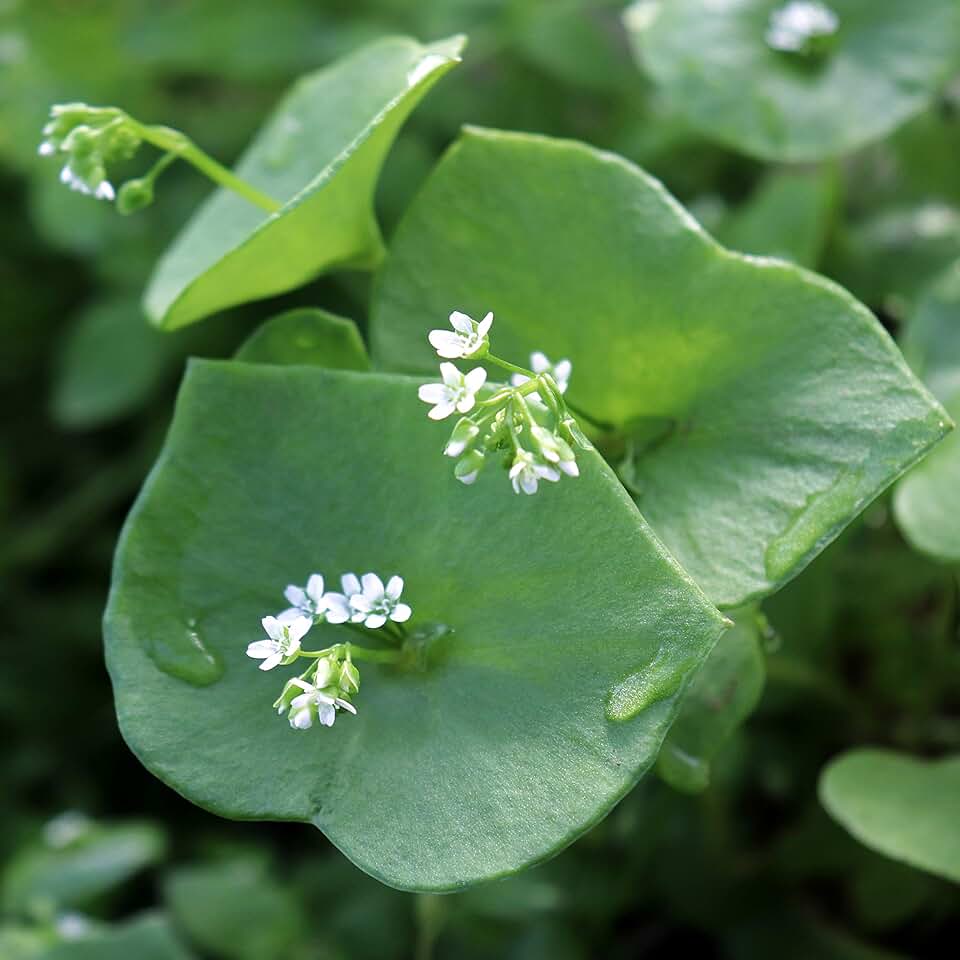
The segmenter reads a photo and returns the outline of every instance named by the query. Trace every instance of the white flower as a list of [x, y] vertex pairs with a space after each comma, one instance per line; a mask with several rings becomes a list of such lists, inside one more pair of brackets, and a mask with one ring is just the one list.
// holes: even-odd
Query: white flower
[[543, 458], [571, 477], [579, 477], [579, 471], [573, 450], [563, 438], [539, 426], [533, 426], [532, 433], [535, 441]]
[[515, 491], [518, 495], [521, 491], [529, 495], [536, 493], [538, 488], [538, 480], [543, 479], [553, 482], [559, 481], [561, 475], [554, 468], [545, 463], [539, 461], [527, 450], [521, 449], [517, 453], [508, 475]]
[[301, 638], [309, 631], [313, 621], [306, 617], [299, 617], [291, 622], [282, 622], [271, 615], [261, 621], [269, 639], [257, 641], [248, 645], [246, 653], [249, 657], [264, 660], [260, 665], [260, 670], [269, 670], [299, 651]]
[[423, 402], [436, 405], [427, 413], [430, 418], [436, 420], [444, 419], [456, 410], [465, 414], [475, 406], [475, 394], [483, 387], [486, 380], [486, 371], [479, 366], [465, 375], [452, 363], [446, 362], [439, 365], [443, 382], [426, 384], [419, 387], [418, 396]]
[[482, 321], [478, 324], [467, 315], [456, 310], [448, 317], [454, 332], [436, 329], [429, 333], [428, 340], [442, 359], [468, 359], [478, 353], [488, 343], [488, 334], [494, 318], [492, 312], [488, 312]]
[[288, 624], [299, 617], [316, 618], [322, 614], [326, 606], [324, 595], [324, 580], [320, 574], [314, 574], [309, 577], [305, 588], [290, 584], [286, 588], [283, 595], [292, 606], [277, 615], [277, 619]]
[[41, 156], [52, 156], [56, 151], [55, 145], [50, 140], [43, 140], [38, 147], [38, 154]]
[[800, 52], [811, 39], [828, 36], [836, 32], [840, 22], [834, 12], [821, 3], [808, 0], [793, 0], [775, 11], [771, 15], [765, 38], [768, 45], [777, 50], [791, 52]]
[[[558, 390], [562, 394], [566, 392], [572, 371], [572, 364], [570, 360], [564, 359], [553, 365], [544, 352], [536, 351], [530, 355], [530, 367], [535, 374], [550, 373], [557, 386]], [[530, 380], [527, 376], [515, 373], [511, 377], [512, 386], [520, 386]], [[539, 394], [534, 393], [529, 396], [536, 400], [540, 400]]]
[[[358, 613], [363, 615], [359, 618], [366, 627], [373, 629], [381, 627], [389, 620], [400, 623], [407, 621], [412, 613], [411, 606], [398, 602], [404, 586], [404, 580], [398, 576], [391, 577], [385, 587], [379, 576], [373, 573], [367, 573], [362, 576], [362, 594], [351, 597], [351, 604]], [[356, 615], [351, 619], [358, 620]]]
[[313, 684], [298, 678], [293, 679], [290, 683], [299, 687], [305, 692], [291, 699], [289, 721], [291, 726], [296, 729], [309, 729], [313, 724], [315, 716], [323, 726], [332, 727], [338, 709], [344, 709], [356, 715], [356, 708], [350, 703], [329, 693], [332, 667], [328, 660], [320, 660], [317, 666], [317, 673]]
[[326, 609], [326, 617], [328, 622], [332, 624], [341, 624], [349, 621], [354, 622], [360, 622], [365, 618], [365, 614], [354, 607], [352, 602], [354, 597], [362, 595], [362, 587], [359, 579], [354, 573], [346, 573], [341, 578], [342, 593], [330, 592], [324, 595], [323, 599]]
[[102, 180], [92, 189], [86, 181], [76, 174], [68, 163], [61, 169], [60, 181], [74, 191], [87, 195], [92, 195], [96, 198], [111, 201], [115, 200], [115, 192], [108, 180]]

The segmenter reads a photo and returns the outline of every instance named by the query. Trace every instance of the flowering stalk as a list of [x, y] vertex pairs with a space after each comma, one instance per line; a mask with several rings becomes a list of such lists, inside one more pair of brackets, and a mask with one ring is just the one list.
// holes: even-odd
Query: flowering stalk
[[[541, 351], [531, 355], [531, 370], [489, 353], [489, 334], [494, 316], [490, 312], [479, 323], [457, 310], [449, 316], [452, 330], [431, 330], [428, 339], [440, 357], [447, 359], [484, 360], [511, 373], [510, 384], [486, 384], [486, 370], [478, 366], [464, 375], [451, 361], [440, 364], [442, 383], [423, 384], [419, 389], [420, 400], [433, 405], [427, 416], [438, 421], [457, 411], [464, 415], [457, 422], [444, 449], [445, 455], [458, 460], [453, 475], [464, 484], [473, 484], [490, 455], [500, 455], [515, 493], [534, 494], [540, 481], [558, 482], [563, 474], [576, 478], [579, 474], [574, 448], [591, 448], [564, 398], [573, 366], [568, 359], [553, 365]], [[477, 398], [482, 388], [494, 391], [484, 399]]]
[[248, 657], [261, 660], [260, 670], [269, 670], [280, 664], [288, 665], [306, 657], [312, 662], [300, 675], [288, 680], [274, 706], [280, 714], [287, 713], [291, 727], [301, 730], [310, 728], [317, 721], [323, 726], [332, 726], [339, 711], [357, 714], [351, 698], [359, 692], [360, 674], [354, 659], [380, 663], [398, 662], [403, 653], [398, 649], [370, 649], [346, 641], [318, 650], [304, 650], [300, 642], [313, 626], [320, 623], [340, 625], [359, 631], [385, 629], [393, 641], [401, 643], [405, 635], [403, 625], [412, 615], [412, 608], [400, 600], [404, 584], [402, 578], [394, 575], [385, 585], [375, 573], [366, 573], [361, 579], [349, 572], [341, 577], [342, 592], [324, 591], [324, 580], [321, 574], [311, 574], [305, 587], [289, 584], [284, 592], [290, 606], [275, 616], [263, 617], [262, 624], [268, 638], [248, 644]]
[[[185, 160], [214, 182], [230, 190], [269, 213], [279, 211], [281, 204], [227, 169], [199, 148], [184, 133], [165, 126], [142, 124], [117, 107], [92, 107], [82, 103], [69, 103], [52, 106], [49, 122], [43, 128], [44, 138], [39, 147], [40, 156], [65, 155], [66, 161], [61, 171], [61, 181], [76, 191], [117, 203], [120, 213], [131, 213], [151, 204], [155, 180], [176, 159]], [[144, 142], [161, 150], [162, 155], [145, 176], [127, 181], [117, 191], [107, 176], [109, 166], [131, 159]]]

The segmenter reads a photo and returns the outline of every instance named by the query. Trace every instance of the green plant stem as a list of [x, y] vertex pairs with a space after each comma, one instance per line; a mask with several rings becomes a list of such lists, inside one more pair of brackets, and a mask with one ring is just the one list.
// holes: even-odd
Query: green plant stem
[[269, 213], [276, 213], [283, 205], [234, 174], [203, 151], [181, 132], [162, 126], [141, 124], [130, 117], [129, 122], [144, 141], [191, 164], [199, 171], [219, 185], [231, 190], [249, 202]]
[[519, 374], [527, 377], [531, 380], [535, 379], [537, 375], [528, 369], [518, 366], [495, 356], [488, 352], [484, 358], [493, 363], [510, 372]]
[[348, 653], [351, 658], [361, 660], [367, 660], [373, 662], [397, 662], [402, 655], [400, 650], [378, 650], [360, 646], [347, 642], [333, 645], [327, 648], [315, 651], [299, 650], [299, 657], [319, 658], [328, 656], [332, 654]]

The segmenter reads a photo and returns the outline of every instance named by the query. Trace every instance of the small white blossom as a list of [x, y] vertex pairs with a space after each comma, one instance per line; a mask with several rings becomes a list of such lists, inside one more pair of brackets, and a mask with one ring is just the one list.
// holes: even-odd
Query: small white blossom
[[362, 591], [360, 595], [351, 597], [351, 603], [355, 610], [363, 615], [361, 619], [365, 626], [372, 629], [380, 628], [389, 620], [399, 623], [407, 621], [412, 613], [411, 606], [398, 602], [404, 586], [404, 580], [398, 576], [391, 577], [385, 587], [380, 578], [374, 573], [367, 573], [362, 576]]
[[263, 617], [261, 621], [269, 639], [254, 642], [248, 645], [246, 653], [251, 658], [264, 660], [260, 665], [260, 670], [270, 670], [287, 658], [294, 655], [299, 651], [301, 638], [309, 631], [313, 621], [306, 617], [299, 617], [291, 622], [283, 622], [273, 616]]
[[559, 481], [560, 475], [558, 471], [546, 463], [537, 460], [531, 452], [522, 449], [517, 452], [509, 474], [515, 494], [522, 492], [531, 495], [537, 492], [539, 479], [543, 479], [553, 482]]
[[[573, 365], [570, 360], [565, 359], [553, 364], [543, 352], [537, 351], [530, 355], [530, 368], [535, 374], [549, 373], [555, 382], [560, 393], [565, 393], [568, 387]], [[520, 386], [530, 380], [527, 376], [515, 373], [511, 377], [512, 386]], [[540, 400], [539, 394], [535, 393], [530, 395], [531, 399]]]
[[571, 477], [579, 477], [579, 471], [573, 450], [561, 437], [539, 426], [535, 426], [532, 430], [533, 436], [544, 459]]
[[54, 144], [48, 140], [43, 140], [38, 147], [38, 154], [41, 156], [52, 156], [56, 151]]
[[428, 340], [442, 359], [468, 359], [481, 351], [488, 341], [488, 335], [494, 319], [492, 312], [488, 312], [482, 321], [478, 323], [462, 312], [454, 311], [449, 318], [453, 331], [435, 329], [429, 333]]
[[346, 573], [341, 578], [342, 593], [332, 592], [325, 594], [323, 599], [326, 609], [326, 617], [328, 622], [332, 624], [340, 624], [348, 622], [360, 622], [365, 618], [365, 614], [355, 608], [352, 600], [362, 594], [362, 587], [359, 579], [354, 573]]
[[428, 413], [428, 417], [434, 420], [444, 419], [455, 411], [466, 413], [474, 407], [476, 394], [483, 386], [486, 380], [486, 371], [479, 366], [465, 375], [452, 363], [446, 362], [439, 365], [443, 383], [424, 384], [419, 388], [418, 395], [421, 401], [435, 405]]
[[834, 34], [839, 27], [839, 20], [835, 13], [823, 4], [812, 0], [792, 0], [784, 6], [774, 11], [771, 15], [765, 38], [768, 45], [777, 50], [789, 52], [802, 52], [809, 40]]
[[314, 682], [310, 683], [299, 678], [293, 679], [290, 683], [301, 688], [305, 692], [291, 699], [289, 719], [291, 727], [302, 730], [311, 728], [316, 717], [323, 726], [332, 727], [338, 709], [344, 709], [356, 715], [357, 711], [351, 703], [328, 692], [334, 689], [331, 684], [332, 664], [326, 660], [319, 660], [317, 667], [317, 672]]
[[288, 624], [299, 617], [316, 618], [322, 614], [327, 606], [324, 597], [324, 580], [320, 574], [314, 574], [309, 577], [305, 588], [290, 584], [285, 588], [284, 596], [292, 606], [277, 615], [277, 619]]
[[60, 181], [74, 191], [100, 199], [111, 201], [115, 199], [115, 192], [108, 180], [102, 180], [92, 189], [83, 178], [76, 174], [68, 163], [60, 171]]

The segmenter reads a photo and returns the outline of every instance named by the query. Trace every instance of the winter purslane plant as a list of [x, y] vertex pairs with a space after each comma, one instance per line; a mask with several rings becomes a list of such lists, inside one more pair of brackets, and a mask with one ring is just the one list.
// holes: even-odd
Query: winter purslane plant
[[[400, 123], [433, 82], [458, 62], [461, 37], [425, 47], [404, 39], [384, 40], [300, 82], [230, 172], [177, 132], [136, 122], [121, 110], [70, 104], [54, 110], [40, 153], [58, 156], [68, 185], [129, 210], [150, 201], [158, 174], [179, 156], [219, 185], [159, 264], [144, 303], [152, 320], [166, 330], [292, 288], [334, 267], [376, 269], [366, 347], [350, 323], [318, 310], [274, 317], [231, 360], [190, 363], [164, 451], [132, 511], [118, 550], [104, 633], [121, 728], [143, 762], [193, 801], [226, 816], [312, 822], [365, 871], [404, 889], [447, 890], [512, 872], [550, 856], [595, 824], [652, 767], [681, 790], [706, 786], [713, 752], [755, 704], [763, 681], [763, 622], [755, 605], [797, 574], [874, 498], [950, 430], [949, 417], [910, 372], [877, 320], [844, 290], [788, 263], [734, 254], [717, 244], [659, 184], [623, 158], [576, 143], [468, 127], [440, 160], [385, 249], [371, 206], [378, 171]], [[817, 4], [798, 4], [761, 23], [755, 42], [792, 56], [799, 36], [831, 33]], [[285, 682], [274, 706], [294, 730], [340, 725], [324, 736], [291, 736], [284, 723], [263, 723], [270, 704], [261, 672], [308, 663]], [[149, 172], [117, 187], [115, 173], [146, 142], [162, 152]], [[307, 570], [341, 576], [336, 591], [316, 572], [285, 590], [288, 608], [268, 616], [276, 584], [301, 580]], [[476, 482], [491, 462], [502, 465], [509, 483]], [[720, 684], [731, 694], [714, 710], [712, 690]], [[456, 418], [444, 442], [436, 422]]]

